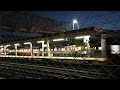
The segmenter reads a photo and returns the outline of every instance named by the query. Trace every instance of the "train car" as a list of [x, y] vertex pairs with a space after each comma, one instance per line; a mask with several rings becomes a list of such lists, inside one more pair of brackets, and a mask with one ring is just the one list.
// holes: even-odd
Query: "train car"
[[[31, 56], [31, 54], [30, 49], [19, 49], [21, 50], [17, 50], [17, 55], [20, 56]], [[39, 49], [34, 49], [33, 48], [32, 55], [36, 56], [40, 55]], [[15, 55], [15, 50], [9, 50], [7, 53], [7, 55]]]
[[[16, 46], [15, 48], [9, 49], [11, 48], [7, 47], [8, 51], [5, 51], [8, 53], [2, 54], [0, 55], [1, 57], [5, 56], [6, 57], [11, 57], [12, 54], [12, 57], [23, 58], [22, 56], [24, 56], [24, 58], [36, 58], [41, 59], [41, 58], [45, 59], [56, 60], [64, 60], [85, 61], [91, 63], [95, 62], [102, 63], [100, 62], [104, 63], [109, 62], [109, 61], [113, 63], [119, 63], [119, 58], [120, 52], [119, 54], [120, 45], [119, 41], [120, 39], [119, 34], [120, 36], [119, 30], [115, 32], [113, 31], [110, 32], [110, 34], [106, 31], [101, 30], [94, 27], [90, 28], [86, 28], [78, 30], [73, 30], [73, 31], [56, 34], [53, 36], [46, 37], [35, 40], [25, 41], [23, 42], [28, 42], [23, 44], [28, 44], [28, 46], [26, 46], [20, 43], [20, 42], [18, 43], [22, 45], [22, 47]], [[1, 53], [4, 53], [3, 47], [1, 47]], [[6, 45], [7, 44], [3, 45], [1, 46], [6, 46]], [[18, 48], [20, 49], [16, 48], [17, 47], [20, 47]], [[10, 45], [13, 46], [13, 44]], [[116, 39], [113, 38], [118, 38]], [[16, 43], [15, 41], [14, 43]]]

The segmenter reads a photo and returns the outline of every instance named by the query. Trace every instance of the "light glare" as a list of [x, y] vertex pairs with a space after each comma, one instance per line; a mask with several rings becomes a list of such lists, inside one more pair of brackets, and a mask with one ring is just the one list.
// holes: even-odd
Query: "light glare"
[[23, 44], [31, 44], [31, 42], [26, 42]]
[[58, 39], [53, 39], [53, 41], [64, 41], [64, 39], [62, 38]]
[[120, 54], [120, 45], [110, 45], [111, 49], [111, 54]]
[[75, 19], [73, 21], [74, 24], [79, 22]]

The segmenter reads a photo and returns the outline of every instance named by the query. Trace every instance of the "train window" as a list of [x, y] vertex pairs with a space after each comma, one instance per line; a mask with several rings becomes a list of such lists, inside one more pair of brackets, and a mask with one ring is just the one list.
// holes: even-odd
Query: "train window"
[[120, 54], [120, 45], [110, 45], [111, 53], [112, 54]]
[[98, 50], [102, 50], [102, 47], [98, 47]]
[[57, 48], [55, 46], [54, 51], [57, 51]]
[[33, 49], [33, 52], [38, 52], [40, 50], [36, 49]]
[[40, 48], [40, 51], [42, 51], [42, 48]]

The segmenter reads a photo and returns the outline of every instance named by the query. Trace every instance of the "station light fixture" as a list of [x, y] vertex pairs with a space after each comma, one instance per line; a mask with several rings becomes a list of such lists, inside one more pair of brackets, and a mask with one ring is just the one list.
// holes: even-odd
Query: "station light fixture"
[[0, 49], [1, 50], [3, 50], [3, 48]]
[[11, 45], [6, 45], [6, 47], [9, 47]]
[[44, 47], [47, 47], [47, 44], [44, 44]]
[[58, 38], [60, 39], [53, 39], [53, 41], [64, 41], [66, 39], [62, 38]]
[[26, 42], [23, 44], [31, 44], [31, 42]]
[[77, 36], [79, 37], [75, 37], [75, 39], [82, 39], [84, 37], [82, 36]]
[[46, 41], [37, 41], [37, 43], [41, 43]]
[[90, 36], [77, 36], [79, 37], [75, 37], [75, 39], [83, 39], [83, 38], [87, 40], [88, 40]]
[[15, 44], [13, 44], [19, 46], [21, 44], [17, 43]]
[[29, 44], [30, 46], [30, 50], [31, 56], [33, 55], [32, 51], [33, 52], [32, 50], [33, 48], [31, 47], [33, 47], [31, 42], [27, 42], [23, 43], [26, 45]]

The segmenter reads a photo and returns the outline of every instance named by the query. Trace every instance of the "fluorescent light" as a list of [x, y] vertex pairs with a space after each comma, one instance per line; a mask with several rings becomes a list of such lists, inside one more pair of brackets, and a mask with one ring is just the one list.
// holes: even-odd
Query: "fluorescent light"
[[80, 36], [79, 37], [75, 37], [75, 39], [82, 39], [84, 37]]
[[66, 40], [62, 38], [58, 38], [60, 39], [53, 39], [53, 41], [61, 41]]
[[79, 37], [75, 37], [75, 39], [80, 39], [84, 38], [84, 39], [88, 40], [90, 36], [77, 36]]
[[44, 47], [47, 47], [47, 44], [44, 44]]
[[19, 43], [15, 43], [17, 44], [13, 44], [16, 45], [21, 45]]
[[90, 36], [84, 36], [85, 39], [89, 39]]
[[3, 50], [3, 48], [0, 49], [1, 50]]
[[6, 47], [7, 47], [11, 45], [6, 45]]
[[41, 43], [46, 41], [37, 41], [37, 43]]
[[0, 48], [1, 46], [1, 48], [5, 46], [1, 45]]
[[31, 44], [31, 42], [26, 42], [23, 44]]

